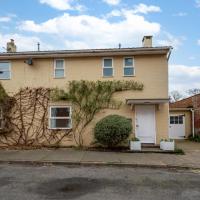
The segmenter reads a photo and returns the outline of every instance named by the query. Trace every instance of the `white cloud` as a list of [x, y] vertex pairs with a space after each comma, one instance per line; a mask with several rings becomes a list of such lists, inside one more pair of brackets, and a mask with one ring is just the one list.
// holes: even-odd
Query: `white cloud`
[[162, 35], [166, 38], [164, 39], [159, 39], [157, 40], [157, 44], [161, 46], [171, 46], [176, 50], [184, 43], [182, 42], [186, 40], [186, 38], [184, 36], [176, 37], [171, 34], [167, 32], [163, 32]]
[[200, 88], [200, 66], [193, 66], [179, 65], [172, 64], [169, 68], [169, 75], [170, 91], [177, 90], [183, 92], [183, 93], [189, 89], [194, 88]]
[[[9, 40], [10, 42], [10, 39], [14, 39], [17, 46], [17, 51], [32, 51], [37, 50], [37, 43], [40, 42], [42, 48], [41, 50], [53, 49], [53, 47], [52, 46], [41, 41], [41, 39], [37, 37], [31, 36], [26, 36], [19, 34], [6, 34], [4, 35], [0, 33], [0, 45], [1, 49], [2, 47], [6, 48], [6, 45]], [[2, 50], [5, 51], [5, 49]]]
[[200, 38], [197, 42], [198, 45], [200, 45]]
[[116, 17], [124, 16], [123, 15], [122, 10], [112, 10], [110, 13], [106, 14], [105, 18]]
[[103, 0], [104, 2], [110, 5], [117, 5], [122, 1], [120, 0]]
[[9, 22], [13, 19], [12, 18], [18, 17], [14, 14], [10, 14], [12, 13], [8, 14], [5, 16], [1, 16], [0, 18], [0, 22]]
[[74, 4], [75, 0], [40, 0], [41, 5], [42, 4], [46, 4], [53, 8], [60, 10], [76, 10], [80, 11], [85, 10], [85, 7], [83, 5], [77, 4], [74, 5], [73, 2]]
[[145, 4], [140, 3], [142, 4], [140, 4], [135, 6], [135, 9], [134, 7], [133, 11], [135, 14], [138, 13], [147, 14], [151, 12], [161, 12], [161, 11], [160, 7], [152, 5], [149, 6]]
[[11, 17], [5, 16], [7, 17], [0, 17], [0, 22], [7, 22], [11, 21]]
[[200, 0], [196, 0], [196, 6], [199, 7], [200, 7]]
[[152, 5], [141, 4], [137, 4], [139, 5], [136, 5], [131, 9], [132, 8], [128, 9], [124, 8], [120, 9], [116, 10], [118, 9], [113, 10], [105, 16], [107, 17], [105, 18], [115, 17], [131, 15], [138, 14], [146, 14], [156, 12], [161, 12], [161, 11], [160, 7]]
[[[33, 32], [38, 33], [44, 33], [49, 34], [56, 35], [64, 41], [67, 41], [67, 46], [76, 47], [76, 49], [82, 47], [98, 48], [107, 47], [116, 47], [120, 42], [123, 46], [132, 45], [141, 46], [141, 40], [144, 35], [157, 35], [160, 31], [160, 24], [154, 22], [150, 22], [146, 20], [143, 16], [136, 15], [128, 12], [124, 18], [117, 22], [110, 22], [105, 19], [93, 16], [87, 15], [83, 15], [73, 16], [65, 12], [63, 15], [49, 20], [42, 23], [38, 24], [33, 21], [23, 21], [19, 27], [20, 30]], [[69, 44], [71, 41], [71, 45]]]

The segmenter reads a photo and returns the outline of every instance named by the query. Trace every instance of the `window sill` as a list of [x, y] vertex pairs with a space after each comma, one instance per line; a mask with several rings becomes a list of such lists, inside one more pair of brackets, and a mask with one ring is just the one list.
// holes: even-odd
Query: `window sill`
[[114, 76], [102, 76], [102, 78], [114, 78]]
[[123, 77], [137, 77], [134, 75], [123, 75]]
[[54, 77], [54, 79], [65, 79], [67, 77]]
[[52, 128], [48, 127], [49, 130], [56, 130], [58, 131], [61, 130], [59, 131], [64, 130], [72, 130], [72, 128]]

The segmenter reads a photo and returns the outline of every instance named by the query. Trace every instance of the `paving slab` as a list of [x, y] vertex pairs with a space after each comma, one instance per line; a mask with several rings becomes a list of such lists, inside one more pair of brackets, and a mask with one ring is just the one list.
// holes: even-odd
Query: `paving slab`
[[89, 151], [85, 151], [85, 153], [82, 159], [80, 160], [83, 162], [96, 162], [113, 163], [120, 163], [120, 161], [117, 155], [117, 153], [113, 152], [103, 152]]
[[15, 151], [11, 150], [12, 151], [6, 150], [1, 150], [0, 153], [0, 160], [17, 161], [37, 161], [41, 160], [46, 156], [49, 154], [51, 154], [51, 150], [48, 150], [44, 149], [42, 150], [19, 150]]
[[60, 162], [58, 161], [63, 162], [80, 162], [82, 159], [85, 153], [84, 151], [81, 151], [73, 149], [55, 149], [57, 150], [53, 150], [41, 160], [45, 161], [49, 161], [56, 162], [54, 161]]
[[109, 164], [120, 165], [141, 166], [158, 167], [178, 167], [196, 169], [200, 169], [200, 154], [199, 143], [194, 145], [190, 142], [182, 142], [177, 144], [182, 145], [183, 149], [186, 153], [185, 155], [181, 155], [156, 153], [136, 153], [114, 152], [88, 151], [83, 151], [71, 148], [50, 149], [28, 150], [0, 150], [0, 162], [21, 163], [19, 162], [28, 163], [36, 163], [71, 164], [101, 164], [105, 165]]

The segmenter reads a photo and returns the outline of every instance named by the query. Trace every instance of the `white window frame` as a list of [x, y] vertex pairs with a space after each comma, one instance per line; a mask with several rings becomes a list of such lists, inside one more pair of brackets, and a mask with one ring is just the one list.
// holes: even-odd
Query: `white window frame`
[[[54, 130], [67, 130], [72, 129], [72, 107], [70, 106], [52, 105], [54, 106], [50, 106], [49, 115], [49, 129]], [[53, 128], [51, 126], [51, 119], [70, 119], [71, 121], [71, 125], [70, 127], [60, 128], [59, 127]], [[52, 108], [69, 108], [70, 110], [70, 112], [69, 117], [52, 117], [51, 114], [52, 114], [51, 112]]]
[[[0, 61], [0, 63], [8, 63], [9, 64], [9, 68], [10, 76], [9, 78], [0, 78], [0, 80], [11, 80], [11, 62], [9, 61]], [[0, 70], [3, 71], [7, 72], [9, 70]]]
[[[60, 79], [65, 78], [65, 59], [54, 59], [54, 78], [56, 79]], [[63, 65], [64, 73], [63, 77], [56, 77], [56, 68], [57, 70], [56, 65], [56, 61], [61, 61], [59, 60], [63, 61]], [[60, 69], [61, 69], [61, 68], [60, 67]]]
[[[134, 57], [125, 57], [123, 59], [123, 76], [126, 77], [131, 77], [135, 76], [135, 66]], [[133, 64], [132, 67], [128, 66], [125, 66], [125, 59], [129, 59], [130, 58], [133, 60]], [[125, 68], [133, 68], [133, 74], [131, 75], [125, 75], [124, 71], [125, 73]]]
[[0, 125], [0, 130], [3, 129], [3, 110], [1, 106], [0, 108], [0, 119], [2, 122]]
[[[114, 59], [111, 57], [104, 57], [102, 60], [102, 76], [105, 78], [109, 78], [114, 76]], [[105, 68], [109, 69], [108, 68], [112, 69], [112, 75], [110, 76], [104, 76], [104, 68]], [[104, 60], [106, 60], [107, 59], [111, 59], [112, 61], [112, 67], [105, 67], [104, 64]]]

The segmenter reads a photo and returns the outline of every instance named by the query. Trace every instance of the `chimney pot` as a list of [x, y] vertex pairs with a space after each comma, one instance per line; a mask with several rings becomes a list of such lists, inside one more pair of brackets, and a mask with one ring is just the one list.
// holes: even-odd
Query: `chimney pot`
[[10, 53], [16, 52], [17, 48], [14, 42], [14, 39], [10, 39], [10, 42], [7, 43], [7, 52]]
[[142, 41], [143, 47], [152, 47], [152, 37], [154, 36], [144, 36]]

